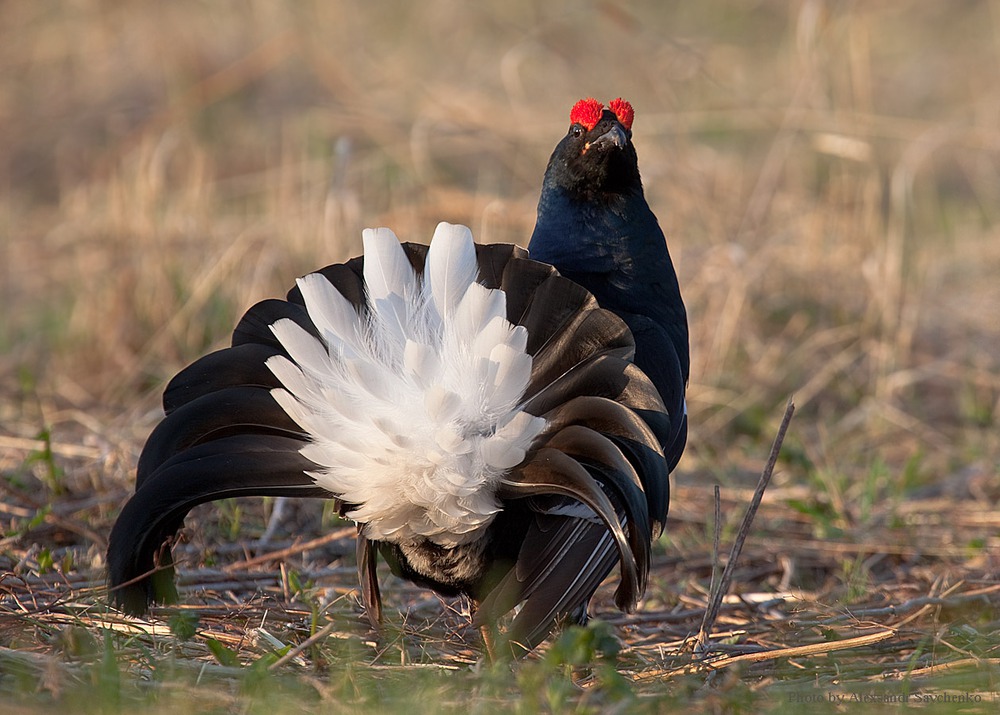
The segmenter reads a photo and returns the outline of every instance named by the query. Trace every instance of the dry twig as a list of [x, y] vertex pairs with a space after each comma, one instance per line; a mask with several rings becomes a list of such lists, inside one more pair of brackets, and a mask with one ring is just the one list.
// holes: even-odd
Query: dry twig
[[[736, 565], [759, 506], [772, 474], [788, 427], [795, 410], [793, 401], [789, 397], [783, 418], [771, 448], [768, 460], [763, 470], [754, 494], [735, 539], [726, 565], [719, 582], [715, 585], [713, 572], [713, 588], [703, 622], [697, 638], [696, 647], [703, 652], [707, 645], [710, 633], [717, 619], [724, 595], [728, 592]], [[715, 554], [717, 559], [718, 548], [719, 510], [718, 489], [716, 492], [716, 535]]]

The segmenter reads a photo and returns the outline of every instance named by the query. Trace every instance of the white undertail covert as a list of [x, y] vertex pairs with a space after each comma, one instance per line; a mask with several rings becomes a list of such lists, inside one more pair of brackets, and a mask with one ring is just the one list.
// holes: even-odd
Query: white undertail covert
[[440, 223], [432, 239], [422, 278], [416, 274], [394, 233], [386, 228], [364, 230], [364, 273], [369, 309], [361, 313], [321, 274], [311, 274], [297, 280], [309, 315], [323, 340], [318, 340], [290, 319], [279, 320], [270, 327], [292, 359], [275, 355], [265, 364], [284, 386], [271, 391], [277, 403], [312, 438], [301, 453], [321, 467], [310, 474], [318, 484], [356, 507], [347, 516], [364, 524], [367, 538], [400, 543], [424, 537], [442, 546], [454, 546], [478, 538], [501, 508], [493, 493], [501, 476], [522, 461], [546, 422], [520, 409], [533, 363], [526, 351], [527, 330], [506, 320], [506, 293], [477, 284], [478, 268], [472, 234], [467, 227]]

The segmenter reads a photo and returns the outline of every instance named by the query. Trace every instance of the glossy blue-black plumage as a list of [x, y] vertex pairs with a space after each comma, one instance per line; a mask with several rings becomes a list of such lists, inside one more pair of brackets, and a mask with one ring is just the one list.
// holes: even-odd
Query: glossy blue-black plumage
[[590, 130], [575, 124], [555, 149], [548, 165], [538, 206], [537, 223], [529, 245], [530, 257], [550, 264], [593, 294], [603, 308], [613, 311], [627, 323], [636, 341], [635, 364], [651, 378], [671, 416], [671, 435], [663, 450], [672, 470], [679, 459], [686, 443], [687, 424], [684, 397], [690, 365], [686, 311], [664, 235], [645, 198], [630, 132], [611, 111], [605, 110], [600, 121]]

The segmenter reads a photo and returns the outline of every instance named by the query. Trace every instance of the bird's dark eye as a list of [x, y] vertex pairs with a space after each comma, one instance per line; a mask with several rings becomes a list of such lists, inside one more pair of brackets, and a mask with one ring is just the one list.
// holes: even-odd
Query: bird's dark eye
[[583, 135], [584, 131], [583, 127], [575, 124], [571, 127], [570, 131], [571, 135], [575, 137], [579, 137]]

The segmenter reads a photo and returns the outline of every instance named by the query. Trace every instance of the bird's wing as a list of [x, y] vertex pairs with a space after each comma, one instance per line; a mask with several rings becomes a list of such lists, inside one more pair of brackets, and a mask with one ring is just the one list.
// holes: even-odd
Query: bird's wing
[[611, 534], [594, 512], [576, 500], [562, 497], [549, 497], [544, 499], [532, 499], [529, 505], [531, 516], [517, 560], [479, 605], [475, 617], [476, 625], [494, 622], [516, 606], [522, 604], [507, 632], [507, 638], [514, 649], [530, 650], [543, 640], [559, 620], [570, 620], [581, 624], [585, 618], [587, 605], [596, 589], [610, 573], [618, 559], [618, 552]]

